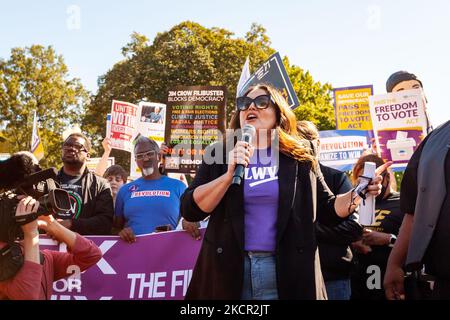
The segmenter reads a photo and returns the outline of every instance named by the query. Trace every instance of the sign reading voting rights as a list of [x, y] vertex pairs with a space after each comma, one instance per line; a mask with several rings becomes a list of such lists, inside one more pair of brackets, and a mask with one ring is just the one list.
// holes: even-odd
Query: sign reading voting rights
[[277, 52], [270, 57], [244, 84], [239, 92], [239, 96], [242, 96], [248, 88], [254, 85], [261, 84], [269, 84], [278, 89], [283, 95], [287, 100], [290, 108], [293, 109], [297, 108], [300, 104], [297, 96], [296, 95], [291, 82], [288, 76], [279, 53]]

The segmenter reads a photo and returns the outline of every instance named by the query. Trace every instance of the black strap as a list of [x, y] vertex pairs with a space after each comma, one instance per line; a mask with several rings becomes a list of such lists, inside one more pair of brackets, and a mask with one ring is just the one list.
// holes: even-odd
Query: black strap
[[25, 215], [17, 216], [14, 217], [16, 223], [21, 226], [24, 225], [25, 225], [37, 219], [39, 215], [38, 214], [37, 212], [36, 212]]

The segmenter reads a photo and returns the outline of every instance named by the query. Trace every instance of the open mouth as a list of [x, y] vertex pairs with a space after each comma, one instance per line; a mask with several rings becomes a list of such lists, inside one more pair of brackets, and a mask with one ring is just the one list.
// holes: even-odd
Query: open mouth
[[66, 152], [65, 154], [65, 158], [66, 157], [72, 158], [77, 156], [76, 155], [75, 152]]
[[246, 120], [249, 121], [257, 119], [257, 115], [252, 113], [251, 113], [247, 115]]

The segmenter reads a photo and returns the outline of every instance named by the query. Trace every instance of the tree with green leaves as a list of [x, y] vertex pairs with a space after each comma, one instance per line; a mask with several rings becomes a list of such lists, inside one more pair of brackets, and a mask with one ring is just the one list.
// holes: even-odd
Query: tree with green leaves
[[22, 48], [13, 48], [9, 60], [0, 59], [0, 126], [3, 135], [11, 149], [10, 153], [22, 150], [30, 150], [30, 146], [34, 111], [36, 111], [39, 118], [39, 128], [45, 151], [45, 157], [41, 161], [42, 166], [58, 166], [60, 162], [62, 138], [62, 133], [67, 126], [80, 122], [83, 106], [88, 100], [88, 94], [83, 88], [79, 80], [75, 78], [69, 79], [68, 70], [61, 55], [57, 55], [52, 46], [44, 47], [37, 44], [30, 47]]
[[335, 114], [332, 102], [332, 86], [327, 83], [323, 85], [319, 82], [315, 82], [310, 73], [297, 66], [290, 64], [288, 59], [286, 56], [283, 61], [292, 84], [300, 103], [300, 107], [296, 108], [294, 112], [298, 120], [307, 120], [313, 122], [319, 130], [335, 130]]
[[[227, 118], [229, 119], [235, 107], [236, 88], [244, 62], [248, 55], [254, 71], [275, 52], [265, 30], [261, 25], [253, 24], [244, 38], [236, 37], [230, 31], [220, 28], [206, 28], [194, 22], [185, 21], [175, 26], [169, 31], [157, 34], [152, 44], [148, 46], [146, 37], [135, 32], [131, 35], [131, 40], [122, 50], [125, 59], [118, 62], [104, 75], [99, 78], [99, 88], [91, 103], [87, 108], [83, 123], [83, 129], [88, 131], [97, 147], [105, 134], [105, 117], [110, 111], [112, 99], [136, 103], [144, 99], [148, 101], [166, 103], [168, 89], [180, 85], [223, 85], [227, 87]], [[303, 104], [296, 113], [299, 119], [312, 120], [322, 129], [330, 129], [334, 120], [334, 114], [330, 114], [331, 106], [331, 87], [313, 81], [311, 75], [298, 67], [290, 65], [286, 57], [284, 62], [299, 98]], [[116, 162], [128, 168], [130, 157], [128, 153], [114, 149], [111, 155], [116, 157]], [[314, 118], [319, 119], [319, 124]]]

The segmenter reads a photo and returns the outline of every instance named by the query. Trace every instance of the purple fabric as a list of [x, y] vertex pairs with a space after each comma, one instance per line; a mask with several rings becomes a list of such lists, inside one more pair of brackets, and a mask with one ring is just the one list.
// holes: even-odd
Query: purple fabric
[[[184, 298], [200, 248], [202, 242], [194, 240], [186, 231], [172, 231], [139, 236], [134, 244], [129, 244], [123, 241], [117, 236], [86, 236], [87, 239], [91, 240], [99, 247], [103, 254], [103, 258], [94, 266], [80, 274], [75, 265], [66, 272], [74, 274], [68, 278], [54, 282], [51, 300], [130, 300], [143, 299], [180, 300]], [[45, 249], [65, 251], [65, 245], [60, 245], [47, 237], [41, 236], [40, 243], [40, 249]], [[205, 229], [201, 229], [202, 239]]]
[[272, 155], [270, 149], [255, 150], [249, 165], [245, 170], [244, 189], [245, 230], [245, 250], [250, 251], [275, 251], [276, 243], [276, 226], [278, 206], [279, 191], [278, 180], [278, 163]]

